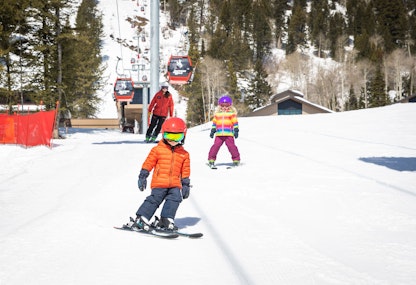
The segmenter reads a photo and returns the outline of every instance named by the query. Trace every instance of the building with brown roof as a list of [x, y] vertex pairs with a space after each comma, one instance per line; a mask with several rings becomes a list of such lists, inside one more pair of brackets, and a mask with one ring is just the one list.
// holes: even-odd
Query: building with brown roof
[[304, 99], [304, 95], [300, 92], [295, 90], [287, 90], [280, 93], [273, 95], [270, 99], [270, 104], [262, 107], [255, 110], [246, 116], [262, 116], [285, 115], [303, 115], [307, 114], [328, 113], [333, 113], [334, 111]]

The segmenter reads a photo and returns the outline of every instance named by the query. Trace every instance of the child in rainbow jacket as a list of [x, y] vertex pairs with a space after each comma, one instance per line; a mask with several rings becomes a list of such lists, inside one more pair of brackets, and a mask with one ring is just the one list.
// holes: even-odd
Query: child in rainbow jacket
[[225, 143], [231, 155], [234, 167], [240, 165], [240, 155], [234, 139], [238, 139], [239, 129], [237, 117], [237, 112], [236, 108], [232, 104], [232, 99], [228, 96], [223, 96], [219, 98], [217, 108], [215, 109], [210, 136], [212, 138], [215, 136], [214, 144], [212, 146], [209, 151], [208, 158], [208, 162], [209, 166], [214, 166], [217, 155], [220, 148]]

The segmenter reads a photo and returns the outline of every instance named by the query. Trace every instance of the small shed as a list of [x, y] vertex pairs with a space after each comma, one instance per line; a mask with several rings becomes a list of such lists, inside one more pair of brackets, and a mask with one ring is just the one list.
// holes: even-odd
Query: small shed
[[270, 99], [271, 103], [255, 110], [246, 116], [261, 116], [284, 115], [303, 115], [307, 114], [328, 113], [333, 113], [334, 111], [304, 99], [304, 95], [300, 92], [295, 90], [287, 90], [280, 93], [273, 95]]
[[416, 95], [411, 95], [413, 96], [409, 96], [399, 101], [399, 103], [415, 103], [416, 101]]

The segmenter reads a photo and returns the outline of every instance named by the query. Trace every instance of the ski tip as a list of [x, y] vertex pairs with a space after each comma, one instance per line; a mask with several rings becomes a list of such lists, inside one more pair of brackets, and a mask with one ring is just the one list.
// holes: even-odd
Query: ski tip
[[196, 234], [191, 234], [187, 237], [192, 238], [199, 238], [203, 237], [203, 234], [201, 233], [194, 233]]

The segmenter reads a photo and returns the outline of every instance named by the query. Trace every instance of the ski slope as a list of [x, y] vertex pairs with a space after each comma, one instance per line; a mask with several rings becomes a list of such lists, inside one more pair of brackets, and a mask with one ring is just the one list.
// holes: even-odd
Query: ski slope
[[236, 141], [244, 164], [238, 168], [227, 170], [222, 164], [231, 160], [226, 147], [221, 148], [218, 160], [219, 170], [211, 170], [205, 165], [209, 148], [213, 142], [209, 137], [209, 124], [189, 129], [185, 146], [191, 156], [191, 196], [180, 205], [175, 223], [188, 232], [204, 232], [204, 237], [196, 240], [187, 239], [165, 240], [112, 229], [128, 221], [149, 193], [149, 188], [141, 193], [137, 187], [137, 177], [144, 160], [153, 144], [143, 144], [143, 135], [128, 134], [117, 131], [71, 129], [65, 140], [54, 140], [52, 149], [45, 147], [26, 148], [0, 144], [0, 285], [32, 284], [199, 284], [414, 284], [416, 277], [416, 136], [414, 128], [416, 104], [397, 104], [387, 107], [331, 114], [239, 118], [240, 136]]

